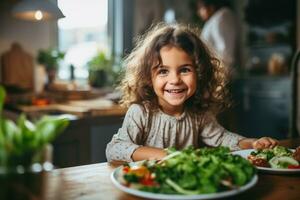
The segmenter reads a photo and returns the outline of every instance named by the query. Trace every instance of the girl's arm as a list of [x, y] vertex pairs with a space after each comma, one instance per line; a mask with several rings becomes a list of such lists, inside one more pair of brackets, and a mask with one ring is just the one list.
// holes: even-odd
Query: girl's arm
[[134, 104], [129, 107], [129, 108], [125, 116], [122, 126], [114, 136], [113, 136], [111, 141], [107, 144], [106, 151], [106, 157], [108, 162], [119, 161], [132, 162], [132, 155], [135, 150], [141, 146], [144, 132], [143, 127], [146, 127], [145, 121], [147, 121], [147, 118], [141, 106]]
[[240, 140], [238, 144], [238, 146], [242, 149], [251, 149], [253, 148], [252, 143], [256, 140], [258, 139], [254, 138], [246, 138], [241, 140]]
[[142, 146], [138, 148], [133, 152], [132, 157], [133, 161], [146, 160], [159, 160], [166, 156], [166, 151], [163, 149], [152, 147]]
[[239, 141], [238, 146], [242, 149], [252, 149], [250, 148], [259, 149], [272, 148], [278, 145], [278, 141], [272, 138], [268, 137], [263, 137], [258, 139], [254, 138], [246, 138]]

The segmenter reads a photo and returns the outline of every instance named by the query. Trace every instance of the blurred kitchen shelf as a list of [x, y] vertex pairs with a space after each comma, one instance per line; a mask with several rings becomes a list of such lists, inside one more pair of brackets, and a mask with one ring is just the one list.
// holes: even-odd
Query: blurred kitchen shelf
[[[89, 106], [89, 107], [86, 106], [74, 105], [67, 103], [65, 104], [53, 104], [41, 106], [18, 106], [17, 109], [21, 112], [23, 112], [27, 114], [27, 115], [35, 118], [42, 115], [49, 114], [51, 115], [56, 114], [54, 115], [61, 114], [70, 114], [74, 115], [78, 117], [97, 116], [102, 116], [113, 115], [120, 116], [125, 115], [126, 111], [126, 109], [119, 106], [120, 105], [115, 105], [113, 104], [109, 106], [103, 106], [105, 107], [97, 106], [93, 107]], [[85, 105], [89, 105], [89, 100], [87, 100]], [[83, 100], [80, 101], [83, 102]]]

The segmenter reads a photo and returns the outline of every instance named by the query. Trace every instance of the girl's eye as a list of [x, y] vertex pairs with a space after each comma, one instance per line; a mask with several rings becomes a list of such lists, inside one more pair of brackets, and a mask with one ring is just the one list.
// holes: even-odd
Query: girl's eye
[[159, 69], [157, 73], [159, 75], [166, 75], [168, 72], [168, 70], [164, 69]]
[[193, 70], [189, 67], [184, 67], [180, 69], [180, 72], [183, 73], [188, 73], [192, 71]]

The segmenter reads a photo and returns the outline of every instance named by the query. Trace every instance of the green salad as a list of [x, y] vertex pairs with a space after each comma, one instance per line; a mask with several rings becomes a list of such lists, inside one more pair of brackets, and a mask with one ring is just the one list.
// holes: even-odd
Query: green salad
[[168, 156], [159, 161], [143, 161], [138, 165], [132, 166], [127, 164], [122, 167], [124, 185], [144, 191], [167, 194], [183, 194], [188, 195], [213, 193], [235, 189], [248, 183], [256, 173], [256, 171], [252, 164], [247, 160], [238, 155], [231, 155], [229, 149], [224, 147], [195, 149], [190, 147], [178, 152], [174, 149], [168, 149]]

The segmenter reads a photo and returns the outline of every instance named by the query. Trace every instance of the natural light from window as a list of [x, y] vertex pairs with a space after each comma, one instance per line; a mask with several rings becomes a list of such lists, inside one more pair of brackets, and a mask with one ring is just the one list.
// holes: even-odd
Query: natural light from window
[[76, 79], [81, 80], [85, 80], [88, 76], [87, 63], [99, 50], [109, 53], [109, 47], [107, 31], [108, 0], [58, 0], [58, 5], [66, 17], [58, 21], [59, 39], [59, 50], [66, 52], [64, 60], [61, 64], [58, 76], [61, 79], [70, 79], [70, 65], [75, 66], [74, 74]]

